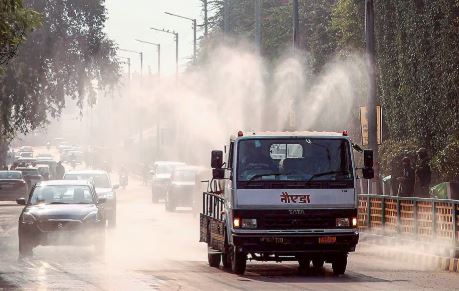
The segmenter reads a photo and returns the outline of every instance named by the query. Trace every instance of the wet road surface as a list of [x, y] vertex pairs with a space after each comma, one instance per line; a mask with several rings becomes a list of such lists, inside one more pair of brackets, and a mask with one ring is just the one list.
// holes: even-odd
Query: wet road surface
[[0, 206], [0, 289], [11, 290], [165, 290], [418, 290], [459, 290], [459, 274], [443, 272], [391, 260], [377, 255], [379, 250], [374, 246], [359, 244], [357, 252], [350, 255], [349, 259], [348, 270], [344, 276], [333, 277], [330, 265], [326, 264], [323, 270], [300, 273], [296, 263], [249, 263], [245, 276], [238, 276], [220, 269], [210, 268], [207, 264], [206, 245], [198, 243], [199, 233], [199, 221], [188, 209], [181, 209], [174, 213], [169, 213], [164, 210], [164, 204], [151, 204], [149, 188], [134, 179], [130, 179], [130, 184], [127, 189], [118, 191], [118, 224], [116, 228], [107, 231], [106, 254], [102, 256], [91, 247], [39, 247], [34, 250], [34, 257], [19, 260], [17, 246], [17, 220], [22, 207], [15, 206]]

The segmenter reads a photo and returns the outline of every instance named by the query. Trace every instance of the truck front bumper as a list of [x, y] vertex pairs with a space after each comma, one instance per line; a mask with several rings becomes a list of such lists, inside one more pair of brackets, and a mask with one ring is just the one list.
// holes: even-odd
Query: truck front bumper
[[233, 244], [237, 247], [239, 251], [247, 253], [263, 253], [286, 254], [292, 255], [301, 254], [318, 254], [352, 252], [354, 251], [359, 239], [359, 234], [357, 230], [351, 229], [347, 230], [321, 230], [303, 231], [299, 230], [277, 231], [260, 231], [238, 230], [232, 232]]

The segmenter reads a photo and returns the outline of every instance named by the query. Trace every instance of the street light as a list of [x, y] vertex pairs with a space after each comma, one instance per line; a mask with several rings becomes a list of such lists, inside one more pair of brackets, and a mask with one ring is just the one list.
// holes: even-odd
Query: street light
[[129, 57], [125, 57], [121, 56], [119, 57], [122, 58], [126, 60], [127, 61], [125, 61], [120, 62], [128, 65], [128, 80], [132, 79], [131, 78], [131, 59]]
[[169, 15], [172, 16], [188, 20], [192, 21], [194, 38], [193, 47], [193, 60], [194, 64], [196, 64], [197, 58], [197, 26], [196, 19], [183, 16], [168, 12], [164, 12], [164, 13]]
[[135, 53], [139, 54], [140, 58], [140, 74], [142, 78], [143, 64], [143, 52], [139, 51], [130, 50], [126, 49], [120, 49], [118, 50], [131, 53]]
[[157, 68], [158, 76], [162, 75], [161, 74], [161, 45], [159, 43], [155, 43], [142, 40], [136, 39], [136, 41], [146, 44], [153, 45], [157, 47]]
[[178, 51], [179, 35], [177, 32], [164, 29], [160, 29], [152, 27], [149, 29], [165, 33], [171, 34], [175, 36], [176, 48], [176, 78], [178, 78], [178, 63], [179, 59], [178, 55], [179, 55]]

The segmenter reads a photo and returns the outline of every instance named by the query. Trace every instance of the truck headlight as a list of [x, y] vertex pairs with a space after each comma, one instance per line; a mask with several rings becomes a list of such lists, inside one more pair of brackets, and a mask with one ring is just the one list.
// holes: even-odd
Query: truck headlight
[[348, 227], [350, 226], [350, 222], [349, 218], [336, 218], [336, 227]]
[[22, 223], [27, 224], [34, 224], [36, 221], [35, 217], [32, 214], [28, 213], [23, 213], [22, 218]]
[[236, 228], [240, 228], [241, 224], [241, 222], [240, 218], [234, 218], [233, 223], [233, 227]]
[[255, 219], [242, 219], [242, 220], [241, 224], [242, 228], [251, 229], [256, 229], [257, 227], [257, 220]]

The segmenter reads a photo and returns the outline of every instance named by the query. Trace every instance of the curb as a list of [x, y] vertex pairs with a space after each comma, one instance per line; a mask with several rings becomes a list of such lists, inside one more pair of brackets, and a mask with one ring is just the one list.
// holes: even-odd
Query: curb
[[454, 272], [459, 273], [459, 258], [449, 257], [432, 254], [403, 250], [394, 248], [394, 245], [389, 244], [390, 239], [395, 239], [397, 238], [386, 237], [382, 237], [378, 236], [371, 238], [372, 234], [367, 234], [359, 233], [364, 235], [362, 237], [361, 243], [371, 245], [377, 245], [383, 248], [381, 251], [376, 254], [382, 256], [392, 259], [414, 264], [421, 266], [425, 266], [426, 268], [444, 271]]

